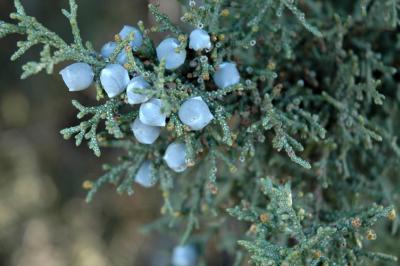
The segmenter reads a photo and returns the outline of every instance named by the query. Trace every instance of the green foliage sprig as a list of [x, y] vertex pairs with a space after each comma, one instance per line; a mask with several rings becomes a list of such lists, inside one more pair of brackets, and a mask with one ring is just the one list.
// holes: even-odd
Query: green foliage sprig
[[[314, 218], [313, 213], [308, 213], [301, 205], [297, 205], [298, 200], [293, 197], [290, 185], [274, 185], [270, 178], [260, 180], [260, 185], [263, 193], [269, 200], [267, 208], [253, 207], [237, 207], [227, 210], [231, 215], [241, 220], [252, 223], [248, 235], [249, 240], [242, 240], [238, 243], [251, 253], [251, 259], [258, 265], [319, 265], [323, 263], [327, 265], [335, 264], [342, 265], [349, 263], [357, 264], [363, 262], [365, 258], [374, 259], [382, 259], [396, 262], [396, 257], [385, 254], [372, 252], [365, 252], [361, 249], [364, 238], [371, 239], [376, 237], [375, 233], [371, 228], [377, 220], [388, 216], [394, 206], [385, 207], [374, 205], [364, 210], [353, 210], [348, 213], [344, 212], [336, 213], [334, 220], [326, 216], [318, 224], [311, 222]], [[295, 243], [289, 246], [281, 244], [282, 234]]]

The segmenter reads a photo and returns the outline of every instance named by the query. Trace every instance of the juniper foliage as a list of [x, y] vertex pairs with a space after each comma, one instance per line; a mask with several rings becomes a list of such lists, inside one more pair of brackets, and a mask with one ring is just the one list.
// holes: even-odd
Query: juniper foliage
[[[390, 228], [382, 231], [382, 239], [398, 236], [398, 221], [394, 205], [399, 204], [400, 147], [397, 137], [400, 127], [400, 93], [398, 68], [400, 63], [399, 0], [324, 1], [302, 0], [254, 0], [250, 2], [218, 0], [206, 0], [201, 3], [181, 1], [183, 9], [182, 25], [175, 25], [154, 5], [148, 6], [158, 25], [148, 28], [141, 22], [137, 23], [144, 37], [144, 45], [134, 52], [128, 45], [135, 35], [122, 39], [116, 34], [117, 47], [108, 59], [102, 58], [90, 42], [83, 43], [77, 23], [77, 5], [74, 0], [69, 1], [70, 9], [62, 11], [71, 25], [74, 42], [68, 43], [27, 14], [19, 0], [14, 0], [16, 11], [10, 15], [12, 22], [0, 21], [0, 37], [16, 33], [27, 38], [17, 43], [18, 50], [10, 58], [15, 61], [35, 45], [43, 47], [38, 61], [23, 64], [22, 79], [43, 71], [52, 74], [55, 65], [72, 61], [85, 62], [95, 70], [95, 83], [98, 105], [86, 107], [74, 99], [73, 104], [79, 111], [80, 124], [60, 131], [65, 138], [75, 137], [77, 146], [87, 139], [89, 148], [99, 157], [103, 148], [118, 148], [126, 151], [117, 164], [104, 166], [105, 174], [94, 181], [86, 181], [83, 186], [88, 189], [88, 202], [105, 183], [115, 184], [117, 192], [132, 195], [135, 174], [145, 160], [153, 161], [152, 179], [157, 181], [164, 199], [161, 218], [144, 228], [151, 230], [173, 231], [182, 244], [194, 241], [202, 251], [213, 238], [218, 237], [219, 248], [231, 253], [235, 265], [242, 265], [247, 259], [256, 265], [364, 265], [372, 260], [397, 261], [395, 256], [365, 249], [363, 243], [376, 239], [373, 225], [386, 216], [390, 221]], [[99, 72], [109, 63], [114, 63], [124, 48], [129, 60], [124, 66], [131, 74], [141, 74], [153, 87], [145, 92], [149, 98], [160, 98], [169, 120], [159, 139], [152, 145], [140, 145], [133, 137], [129, 125], [138, 115], [138, 108], [127, 105], [126, 92], [113, 99], [107, 99], [99, 80]], [[178, 49], [186, 49], [188, 41], [187, 25], [196, 28], [202, 28], [211, 34], [212, 49], [201, 52], [190, 52], [184, 66], [172, 71], [165, 70], [165, 61], [159, 62], [155, 54], [155, 45], [148, 35], [153, 32], [164, 32], [182, 42]], [[177, 113], [183, 101], [200, 95], [216, 118], [202, 131], [192, 131], [179, 120]], [[210, 78], [223, 60], [237, 63], [242, 78], [241, 83], [218, 90]], [[187, 170], [181, 174], [170, 171], [161, 158], [168, 144], [175, 140], [185, 143]], [[228, 229], [234, 219], [241, 221], [234, 231]]]

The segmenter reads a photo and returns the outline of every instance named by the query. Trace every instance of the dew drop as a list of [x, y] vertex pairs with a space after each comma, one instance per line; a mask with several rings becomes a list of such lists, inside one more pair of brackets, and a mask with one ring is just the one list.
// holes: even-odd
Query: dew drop
[[208, 60], [207, 56], [201, 56], [200, 59], [201, 62], [204, 63], [208, 61]]
[[197, 62], [195, 60], [191, 60], [193, 61], [190, 61], [189, 66], [193, 68], [197, 66]]

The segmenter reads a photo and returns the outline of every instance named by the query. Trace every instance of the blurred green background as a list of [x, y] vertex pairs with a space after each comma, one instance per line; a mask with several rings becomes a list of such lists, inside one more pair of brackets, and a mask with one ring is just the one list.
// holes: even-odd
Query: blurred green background
[[[176, 242], [164, 236], [140, 234], [139, 226], [158, 218], [161, 201], [157, 189], [147, 190], [137, 188], [134, 197], [121, 196], [116, 194], [112, 187], [106, 186], [90, 205], [84, 203], [85, 192], [82, 188], [82, 182], [87, 179], [92, 179], [100, 175], [102, 162], [115, 162], [117, 154], [108, 149], [99, 160], [87, 149], [86, 145], [76, 148], [73, 141], [65, 141], [59, 133], [62, 128], [76, 124], [76, 110], [70, 105], [71, 99], [77, 99], [83, 103], [94, 103], [95, 90], [69, 94], [57, 72], [62, 66], [57, 67], [54, 75], [48, 76], [43, 74], [24, 80], [19, 79], [22, 64], [38, 55], [38, 49], [34, 49], [18, 61], [11, 63], [9, 59], [15, 48], [20, 36], [11, 36], [0, 40], [0, 62], [2, 66], [0, 73], [0, 265], [21, 266], [50, 266], [79, 265], [91, 266], [116, 265], [165, 265], [169, 262], [168, 253]], [[83, 39], [92, 41], [98, 51], [125, 24], [135, 25], [139, 19], [151, 24], [147, 10], [147, 0], [118, 0], [113, 2], [106, 0], [80, 0], [79, 22]], [[27, 0], [22, 1], [28, 13], [67, 40], [71, 40], [70, 30], [68, 22], [59, 10], [68, 7], [68, 0]], [[9, 21], [8, 14], [14, 10], [11, 0], [0, 0], [0, 19]], [[163, 5], [177, 11], [176, 6], [166, 5], [165, 0]]]

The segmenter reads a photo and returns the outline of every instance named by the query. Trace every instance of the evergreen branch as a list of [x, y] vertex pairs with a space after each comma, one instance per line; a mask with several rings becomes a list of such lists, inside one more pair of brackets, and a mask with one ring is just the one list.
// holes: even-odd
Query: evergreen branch
[[[269, 199], [266, 209], [248, 208], [241, 208], [237, 206], [231, 209], [228, 209], [228, 213], [238, 219], [253, 223], [255, 229], [251, 229], [254, 235], [252, 240], [241, 240], [237, 243], [242, 246], [250, 252], [252, 261], [257, 265], [269, 264], [273, 263], [277, 264], [281, 263], [289, 265], [303, 265], [304, 261], [312, 261], [312, 265], [318, 265], [318, 262], [325, 261], [335, 261], [336, 240], [341, 239], [346, 242], [350, 232], [356, 235], [356, 232], [370, 232], [370, 228], [380, 219], [387, 217], [393, 209], [392, 205], [386, 208], [374, 205], [364, 210], [355, 211], [351, 213], [341, 213], [339, 218], [332, 224], [320, 225], [317, 230], [308, 228], [300, 222], [300, 216], [296, 213], [295, 208], [297, 209], [292, 198], [291, 187], [287, 184], [282, 186], [273, 184], [271, 179], [268, 178], [260, 180], [260, 188]], [[397, 258], [383, 254], [370, 253], [362, 250], [357, 245], [353, 245], [346, 248], [353, 250], [356, 255], [353, 259], [349, 258], [342, 258], [343, 261], [356, 261], [362, 257], [395, 261]], [[272, 241], [277, 241], [282, 238], [276, 236], [278, 232], [285, 235], [289, 238], [295, 235], [296, 243], [293, 247], [284, 247]]]
[[75, 1], [76, 0], [69, 0], [70, 10], [71, 11], [68, 11], [64, 9], [62, 9], [62, 13], [68, 18], [71, 26], [72, 32], [74, 39], [74, 43], [77, 48], [81, 50], [84, 50], [84, 48], [81, 36], [80, 37], [80, 32], [77, 21], [77, 12], [78, 6]]
[[261, 125], [265, 130], [273, 129], [275, 134], [275, 135], [272, 141], [274, 148], [278, 151], [284, 149], [287, 154], [292, 161], [309, 170], [311, 167], [310, 163], [296, 155], [295, 151], [303, 151], [303, 146], [293, 138], [288, 135], [285, 131], [283, 127], [285, 122], [284, 123], [283, 117], [278, 115], [278, 113], [272, 104], [272, 100], [268, 94], [265, 94], [264, 97], [265, 115], [262, 120]]
[[318, 37], [321, 38], [323, 37], [322, 33], [315, 27], [309, 24], [306, 19], [305, 16], [304, 12], [300, 11], [297, 6], [292, 3], [295, 1], [291, 0], [281, 0], [281, 3], [283, 3], [283, 5], [293, 13], [303, 26], [305, 28], [313, 34]]
[[172, 23], [168, 17], [168, 16], [160, 12], [160, 11], [157, 6], [153, 5], [154, 4], [149, 4], [148, 7], [151, 14], [152, 14], [156, 21], [158, 25], [155, 30], [159, 32], [171, 31], [172, 32], [177, 35], [181, 34], [181, 30], [179, 28], [172, 24]]
[[78, 126], [69, 127], [64, 129], [60, 131], [60, 132], [66, 140], [70, 138], [75, 134], [76, 144], [78, 147], [82, 142], [84, 138], [89, 140], [88, 146], [94, 152], [96, 156], [100, 156], [101, 153], [98, 142], [97, 133], [98, 124], [99, 124], [101, 120], [105, 120], [106, 129], [108, 133], [118, 139], [123, 137], [124, 135], [119, 127], [119, 123], [115, 117], [115, 112], [121, 104], [121, 102], [115, 100], [111, 100], [102, 105], [93, 107], [85, 107], [75, 100], [73, 100], [72, 103], [79, 111], [77, 115], [78, 119], [80, 119], [87, 115], [94, 115], [89, 120], [81, 122]]
[[108, 166], [103, 167], [106, 168], [104, 169], [110, 168], [107, 173], [98, 178], [93, 184], [90, 190], [87, 195], [86, 200], [87, 202], [91, 202], [94, 196], [99, 189], [106, 183], [111, 183], [116, 184], [120, 179], [123, 174], [130, 168], [131, 164], [130, 162], [126, 161], [125, 161], [120, 164], [112, 167]]
[[[399, 131], [400, 95], [398, 91], [397, 50], [400, 47], [400, 38], [395, 29], [399, 25], [399, 0], [327, 1], [322, 5], [312, 0], [254, 0], [251, 4], [239, 4], [236, 0], [179, 1], [185, 5], [181, 21], [201, 31], [185, 34], [181, 27], [173, 24], [167, 15], [159, 11], [157, 5], [149, 5], [150, 12], [155, 16], [156, 26], [146, 29], [143, 22], [138, 23], [144, 43], [139, 47], [131, 46], [134, 32], [124, 39], [116, 33], [110, 56], [98, 56], [89, 41], [84, 43], [77, 23], [77, 5], [74, 0], [69, 1], [69, 9], [61, 12], [68, 18], [74, 42], [68, 43], [30, 16], [27, 15], [19, 0], [14, 1], [16, 10], [11, 16], [13, 23], [0, 21], [0, 38], [13, 33], [27, 37], [17, 43], [17, 50], [10, 59], [18, 59], [33, 47], [42, 46], [38, 62], [29, 62], [23, 66], [22, 79], [41, 71], [52, 73], [55, 65], [69, 60], [88, 63], [94, 71], [97, 99], [104, 99], [100, 105], [84, 107], [78, 101], [71, 102], [78, 110], [79, 124], [60, 131], [65, 138], [75, 137], [78, 146], [86, 139], [89, 147], [99, 157], [101, 148], [122, 148], [126, 155], [120, 157], [116, 165], [105, 165], [104, 174], [94, 182], [84, 182], [89, 202], [98, 190], [107, 183], [115, 184], [117, 193], [133, 194], [138, 171], [144, 162], [151, 162], [151, 172], [144, 177], [158, 180], [164, 202], [160, 212], [164, 215], [147, 229], [156, 229], [165, 232], [173, 228], [182, 233], [178, 237], [181, 245], [196, 242], [200, 249], [206, 249], [206, 244], [217, 239], [219, 249], [236, 254], [234, 265], [239, 266], [245, 255], [234, 243], [237, 243], [250, 254], [251, 261], [257, 265], [362, 265], [367, 259], [396, 261], [392, 255], [366, 251], [362, 242], [389, 235], [389, 226], [374, 231], [372, 227], [385, 216], [392, 222], [392, 233], [399, 227], [394, 207], [377, 205], [397, 204], [399, 191], [395, 185], [398, 179], [400, 150], [396, 134]], [[118, 96], [106, 99], [101, 71], [107, 63], [119, 63], [121, 52], [126, 53], [127, 61], [123, 66], [128, 71], [129, 79], [142, 76], [149, 85], [145, 90], [139, 86], [128, 91], [124, 87]], [[143, 126], [142, 130], [152, 132], [147, 135], [133, 127], [133, 121], [144, 123], [142, 106], [127, 104], [132, 96], [128, 92], [162, 100], [162, 106], [149, 105], [149, 117], [164, 113], [166, 128], [152, 125]], [[151, 32], [170, 32], [181, 43], [171, 51], [166, 48], [165, 59], [148, 35]], [[238, 74], [220, 72], [220, 78], [233, 86], [219, 86], [216, 76], [223, 62], [235, 62]], [[192, 104], [185, 115], [182, 104], [193, 97], [201, 97], [206, 106]], [[195, 130], [189, 123], [201, 121], [202, 116], [212, 117], [204, 129]], [[173, 152], [170, 159], [165, 155], [173, 141], [186, 144]], [[158, 139], [145, 145], [138, 135], [143, 133], [146, 137], [152, 134]], [[227, 214], [249, 227], [247, 231], [227, 218]], [[205, 48], [195, 50], [192, 45], [203, 43]], [[166, 66], [179, 61], [184, 62], [176, 68]], [[184, 172], [174, 173], [180, 169], [169, 164], [180, 164]], [[305, 13], [312, 14], [312, 19], [305, 19]], [[186, 114], [193, 120], [184, 122]]]
[[36, 45], [43, 45], [43, 51], [39, 62], [29, 62], [23, 65], [24, 72], [21, 77], [24, 79], [39, 72], [45, 68], [49, 74], [53, 72], [53, 66], [61, 62], [71, 60], [85, 62], [96, 67], [101, 67], [105, 64], [93, 56], [93, 52], [84, 48], [82, 42], [76, 21], [77, 6], [74, 0], [70, 0], [70, 12], [64, 10], [63, 13], [69, 18], [73, 32], [75, 44], [69, 45], [55, 33], [46, 28], [33, 17], [27, 15], [19, 0], [14, 0], [16, 11], [9, 16], [19, 22], [15, 24], [0, 22], [0, 37], [15, 33], [22, 35], [26, 35], [26, 41], [21, 41], [17, 44], [19, 49], [12, 55], [11, 60], [16, 60], [24, 54], [32, 47]]

